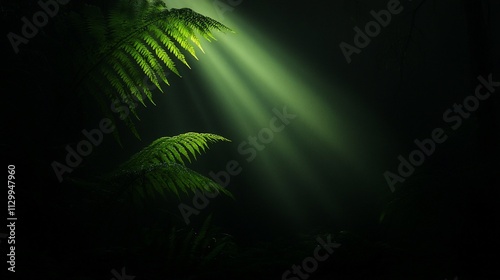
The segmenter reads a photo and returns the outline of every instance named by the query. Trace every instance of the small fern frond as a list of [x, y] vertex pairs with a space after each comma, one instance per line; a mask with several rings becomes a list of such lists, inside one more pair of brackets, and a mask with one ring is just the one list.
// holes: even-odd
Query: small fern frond
[[98, 7], [90, 5], [84, 5], [83, 12], [84, 16], [88, 19], [86, 23], [87, 23], [87, 33], [96, 41], [92, 43], [96, 45], [104, 43], [106, 39], [106, 20], [100, 9]]
[[196, 236], [193, 241], [191, 247], [191, 254], [195, 254], [196, 251], [199, 250], [199, 247], [205, 247], [210, 240], [211, 239], [207, 238], [208, 231], [211, 225], [212, 215], [209, 215], [204, 221], [202, 226], [200, 230], [196, 235]]
[[133, 156], [130, 160], [123, 164], [122, 168], [128, 169], [130, 170], [140, 168], [154, 164], [164, 163], [179, 163], [185, 166], [184, 159], [187, 159], [190, 163], [192, 159], [196, 159], [197, 153], [199, 154], [207, 148], [209, 144], [221, 141], [231, 141], [217, 134], [188, 132], [183, 134], [171, 137], [163, 137], [156, 140], [151, 144]]
[[223, 193], [231, 197], [233, 196], [226, 189], [210, 179], [186, 167], [185, 162], [186, 158], [190, 163], [193, 160], [212, 143], [229, 140], [219, 135], [207, 133], [198, 133], [191, 132], [171, 137], [163, 137], [158, 139], [134, 155], [126, 162], [120, 166], [117, 172], [112, 176], [114, 182], [122, 182], [130, 186], [140, 197], [153, 196], [154, 194], [165, 195], [165, 190], [172, 192], [179, 197], [180, 193], [213, 192]]
[[167, 260], [177, 272], [185, 274], [195, 269], [206, 269], [207, 266], [216, 264], [217, 258], [221, 261], [229, 256], [232, 252], [236, 245], [230, 235], [222, 233], [219, 228], [213, 225], [212, 220], [212, 215], [209, 215], [202, 224], [200, 230], [183, 228], [178, 229], [174, 227], [170, 230], [168, 235]]

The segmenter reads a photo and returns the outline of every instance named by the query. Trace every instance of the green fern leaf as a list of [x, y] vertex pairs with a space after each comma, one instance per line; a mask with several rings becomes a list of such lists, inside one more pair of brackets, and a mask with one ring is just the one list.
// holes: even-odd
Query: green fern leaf
[[[76, 71], [74, 88], [85, 89], [85, 93], [96, 95], [104, 93], [111, 101], [118, 98], [127, 104], [131, 112], [138, 118], [133, 99], [137, 100], [146, 107], [142, 93], [154, 104], [152, 92], [141, 78], [145, 76], [162, 92], [162, 84], [170, 85], [165, 72], [170, 70], [180, 77], [173, 58], [177, 59], [190, 68], [185, 56], [185, 51], [198, 60], [194, 46], [203, 51], [198, 35], [209, 41], [215, 39], [211, 31], [215, 30], [224, 32], [232, 31], [219, 22], [188, 9], [167, 9], [165, 3], [159, 0], [117, 0], [105, 15], [97, 6], [85, 5], [83, 10], [79, 14], [69, 13], [70, 19], [80, 32], [83, 45], [77, 47], [82, 53], [78, 56], [83, 63], [83, 67]], [[102, 76], [107, 82], [99, 82], [99, 88], [94, 80], [96, 76]], [[133, 124], [132, 120], [128, 117], [124, 120], [128, 125]], [[78, 24], [79, 19], [85, 24]], [[132, 128], [135, 135], [137, 131]]]
[[165, 195], [165, 190], [172, 192], [179, 197], [180, 192], [187, 193], [195, 193], [201, 191], [225, 193], [223, 194], [233, 197], [226, 189], [210, 179], [186, 167], [183, 159], [187, 159], [190, 162], [195, 159], [197, 154], [211, 143], [229, 140], [221, 136], [208, 133], [198, 133], [191, 132], [171, 137], [163, 137], [158, 139], [134, 155], [126, 162], [120, 166], [118, 170], [112, 177], [115, 182], [122, 182], [130, 186], [141, 198], [145, 195], [154, 196], [154, 194]]

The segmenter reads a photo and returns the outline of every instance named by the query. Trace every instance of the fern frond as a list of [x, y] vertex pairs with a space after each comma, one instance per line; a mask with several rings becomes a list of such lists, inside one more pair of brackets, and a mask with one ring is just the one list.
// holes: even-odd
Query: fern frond
[[87, 31], [90, 36], [95, 40], [94, 44], [102, 44], [106, 39], [106, 31], [107, 33], [106, 24], [106, 20], [100, 9], [98, 7], [90, 5], [84, 5], [83, 12], [84, 16], [88, 19], [86, 23], [87, 23]]
[[231, 253], [231, 249], [235, 244], [231, 236], [221, 232], [219, 228], [213, 225], [212, 220], [212, 215], [209, 215], [205, 220], [198, 231], [193, 228], [189, 229], [184, 228], [178, 229], [174, 227], [170, 230], [168, 235], [167, 260], [177, 272], [185, 274], [194, 269], [204, 269], [209, 265], [214, 265], [217, 257], [222, 259], [226, 254], [226, 258]]
[[161, 163], [151, 165], [141, 171], [131, 172], [123, 172], [118, 176], [114, 178], [115, 182], [123, 182], [129, 185], [135, 194], [144, 199], [148, 197], [164, 196], [170, 192], [174, 193], [179, 198], [181, 193], [188, 194], [194, 194], [199, 191], [214, 193], [223, 193], [231, 198], [232, 196], [230, 192], [210, 179], [192, 170], [181, 164], [175, 163]]
[[190, 43], [188, 39], [190, 37], [188, 33], [182, 27], [179, 23], [173, 20], [169, 21], [171, 22], [165, 22], [163, 27], [165, 28], [169, 36], [173, 38], [176, 42], [192, 56], [196, 59], [198, 60], [198, 57], [196, 56], [196, 52], [194, 48]]
[[[188, 64], [184, 55], [176, 45], [169, 37], [168, 35], [161, 30], [157, 27], [157, 26], [153, 25], [149, 29], [153, 32], [153, 36], [155, 36], [166, 48], [169, 52], [170, 52], [179, 60], [189, 68], [190, 68], [189, 64]], [[175, 70], [171, 69], [174, 72], [178, 75], [179, 75], [176, 69]]]
[[136, 169], [136, 168], [165, 162], [170, 163], [178, 163], [185, 165], [183, 158], [191, 162], [191, 159], [196, 159], [197, 153], [201, 154], [200, 150], [205, 151], [209, 144], [221, 141], [231, 141], [219, 135], [208, 133], [201, 133], [189, 132], [183, 134], [171, 137], [163, 137], [156, 140], [151, 144], [133, 156], [130, 160], [123, 164], [122, 168], [129, 169]]
[[[156, 55], [159, 59], [159, 60], [163, 62], [167, 68], [176, 74], [179, 75], [178, 71], [175, 66], [174, 62], [165, 51], [157, 40], [148, 34], [145, 34], [145, 40], [150, 47], [155, 51]], [[164, 73], [160, 67], [160, 71], [162, 79], [168, 86], [169, 84]]]
[[131, 78], [134, 82], [134, 86], [128, 88], [132, 94], [131, 98], [135, 97], [143, 106], [147, 106], [144, 102], [144, 95], [149, 99], [151, 103], [155, 104], [152, 98], [152, 93], [149, 88], [150, 87], [143, 86], [144, 81], [144, 77], [140, 76], [138, 71], [136, 71], [134, 61], [132, 57], [127, 54], [124, 50], [114, 53], [115, 58], [126, 68], [127, 72]]
[[151, 196], [155, 194], [164, 195], [166, 190], [172, 192], [179, 197], [181, 192], [186, 194], [200, 192], [217, 192], [232, 196], [227, 190], [212, 180], [186, 167], [184, 160], [186, 159], [190, 162], [193, 160], [212, 143], [229, 140], [221, 136], [208, 133], [198, 133], [191, 132], [171, 137], [163, 137], [158, 139], [131, 157], [128, 161], [121, 165], [113, 177], [116, 182], [126, 182], [140, 197]]
[[210, 240], [211, 239], [207, 238], [206, 239], [209, 228], [211, 225], [212, 215], [209, 215], [205, 220], [200, 230], [196, 235], [196, 236], [193, 241], [191, 247], [191, 254], [195, 254], [196, 251], [199, 250], [199, 247], [203, 247], [202, 248], [206, 246]]
[[[228, 27], [215, 20], [197, 13], [189, 9], [167, 9], [165, 3], [159, 0], [117, 0], [114, 6], [105, 15], [98, 7], [87, 5], [80, 17], [85, 21], [86, 31], [91, 39], [82, 41], [88, 44], [80, 48], [91, 52], [81, 55], [87, 63], [77, 73], [74, 84], [76, 88], [91, 88], [94, 83], [90, 77], [96, 72], [107, 80], [108, 89], [96, 88], [89, 90], [91, 94], [97, 95], [106, 92], [109, 97], [114, 98], [118, 97], [130, 106], [130, 110], [137, 118], [137, 113], [131, 101], [135, 97], [145, 106], [144, 99], [140, 93], [144, 93], [150, 101], [154, 104], [152, 93], [141, 77], [145, 76], [162, 92], [162, 84], [170, 85], [165, 71], [171, 71], [180, 76], [173, 59], [175, 58], [190, 68], [184, 53], [188, 53], [198, 60], [194, 47], [199, 48], [203, 53], [199, 35], [210, 41], [216, 38], [210, 32], [214, 30], [224, 32], [231, 31]], [[125, 121], [130, 124], [130, 119]]]

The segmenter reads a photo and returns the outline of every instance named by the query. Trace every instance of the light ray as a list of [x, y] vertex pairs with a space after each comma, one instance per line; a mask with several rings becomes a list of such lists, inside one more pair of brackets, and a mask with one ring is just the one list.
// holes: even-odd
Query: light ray
[[[317, 173], [315, 166], [333, 163], [337, 167], [340, 163], [360, 173], [367, 173], [371, 168], [370, 161], [354, 143], [359, 143], [359, 130], [362, 125], [373, 127], [378, 123], [374, 118], [361, 117], [363, 124], [348, 118], [353, 114], [345, 114], [350, 110], [358, 110], [359, 115], [370, 115], [368, 110], [360, 110], [361, 106], [349, 98], [347, 93], [343, 91], [326, 77], [320, 75], [306, 63], [302, 62], [299, 56], [290, 52], [286, 47], [266, 37], [264, 32], [255, 29], [249, 19], [233, 16], [221, 20], [212, 1], [166, 1], [169, 7], [186, 7], [220, 21], [237, 31], [237, 34], [213, 34], [219, 39], [213, 43], [202, 42], [206, 55], [200, 55], [195, 68], [203, 80], [209, 94], [216, 100], [225, 117], [225, 123], [233, 132], [232, 139], [238, 143], [246, 140], [249, 136], [258, 134], [259, 130], [268, 126], [270, 119], [274, 117], [272, 109], [282, 110], [286, 106], [289, 113], [297, 115], [283, 131], [275, 134], [272, 142], [266, 145], [265, 150], [259, 152], [256, 159], [248, 163], [255, 172], [267, 180], [266, 187], [256, 187], [260, 191], [273, 197], [280, 209], [288, 213], [290, 220], [297, 219], [307, 209], [300, 209], [300, 198], [290, 192], [290, 174], [307, 188], [316, 201], [327, 211], [338, 211], [335, 201], [325, 195], [332, 186], [321, 179], [324, 174]], [[311, 163], [310, 148], [325, 155], [323, 161]], [[343, 177], [342, 170], [331, 169], [330, 178], [336, 176]], [[328, 102], [324, 99], [329, 96]], [[355, 129], [357, 134], [352, 133]]]

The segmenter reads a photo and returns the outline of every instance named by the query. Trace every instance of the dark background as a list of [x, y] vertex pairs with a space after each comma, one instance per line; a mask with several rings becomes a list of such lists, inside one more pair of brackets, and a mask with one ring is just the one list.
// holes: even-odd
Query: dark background
[[[349, 89], [350, 98], [370, 108], [384, 124], [388, 145], [374, 145], [371, 139], [359, 139], [367, 151], [384, 146], [384, 156], [370, 159], [378, 165], [371, 173], [381, 175], [364, 177], [346, 168], [343, 178], [336, 178], [331, 166], [329, 159], [332, 155], [312, 151], [306, 161], [315, 169], [322, 185], [331, 185], [327, 195], [336, 199], [338, 212], [326, 213], [305, 195], [303, 224], [291, 224], [286, 215], [256, 189], [271, 187], [250, 167], [231, 182], [237, 200], [221, 199], [210, 204], [208, 213], [214, 213], [215, 221], [244, 248], [251, 248], [260, 242], [289, 245], [294, 234], [319, 230], [347, 238], [341, 242], [346, 249], [322, 267], [310, 279], [454, 279], [500, 279], [498, 268], [499, 231], [498, 202], [498, 136], [500, 120], [497, 112], [499, 100], [496, 92], [455, 131], [447, 129], [448, 138], [404, 184], [397, 184], [396, 192], [391, 193], [382, 175], [385, 170], [397, 170], [397, 155], [407, 156], [415, 147], [413, 140], [427, 138], [435, 127], [450, 128], [443, 122], [442, 113], [474, 92], [479, 74], [486, 78], [491, 72], [494, 80], [499, 80], [499, 1], [401, 1], [405, 9], [359, 54], [354, 54], [349, 65], [338, 48], [341, 41], [352, 44], [355, 26], [363, 27], [371, 19], [370, 10], [381, 10], [388, 1], [334, 1], [330, 2], [264, 1], [246, 0], [229, 16], [249, 19], [270, 38], [284, 45], [302, 61], [307, 61], [311, 72]], [[2, 99], [4, 119], [1, 145], [4, 164], [16, 164], [19, 226], [16, 230], [18, 245], [18, 270], [43, 279], [95, 279], [110, 279], [109, 267], [121, 267], [120, 260], [110, 260], [101, 266], [84, 248], [106, 240], [99, 237], [99, 223], [107, 223], [106, 215], [96, 217], [93, 209], [81, 210], [84, 193], [67, 182], [59, 184], [49, 163], [65, 156], [64, 146], [81, 140], [81, 129], [94, 126], [103, 117], [91, 97], [79, 96], [64, 86], [66, 50], [63, 43], [52, 39], [53, 24], [49, 23], [28, 45], [21, 45], [19, 54], [14, 54], [6, 37], [2, 41]], [[141, 110], [141, 122], [137, 124], [144, 137], [140, 142], [123, 127], [119, 127], [125, 145], [121, 147], [109, 137], [72, 175], [77, 179], [94, 181], [157, 137], [148, 124], [158, 118], [161, 107], [150, 106]], [[2, 35], [20, 28], [20, 17], [38, 9], [35, 1], [2, 1]], [[191, 168], [203, 174], [217, 170], [231, 158], [237, 158], [236, 144], [215, 146]], [[213, 133], [231, 132], [223, 127], [222, 116], [206, 91], [199, 95], [211, 116]], [[248, 279], [278, 279], [287, 266], [248, 272]], [[123, 231], [130, 230], [156, 218], [135, 214], [123, 214], [122, 220], [132, 222]], [[164, 134], [172, 136], [186, 131], [174, 121], [185, 117], [171, 114]], [[197, 121], [194, 106], [185, 105], [185, 112], [193, 112], [188, 131], [202, 131], [208, 128]], [[194, 66], [182, 79], [201, 89], [203, 84]], [[300, 194], [304, 183], [289, 173], [290, 189]], [[128, 267], [139, 280], [143, 265], [129, 261]], [[325, 104], [336, 101], [328, 92], [320, 93]], [[185, 90], [182, 84], [174, 82], [169, 89], [180, 92]], [[179, 104], [191, 104], [188, 96], [176, 98]], [[271, 250], [265, 254], [279, 259], [286, 256]], [[76, 8], [82, 3], [75, 0], [64, 9]], [[351, 127], [352, 131], [376, 129], [372, 127]], [[2, 256], [7, 249], [2, 239]], [[379, 221], [381, 213], [386, 213], [383, 222]], [[358, 112], [351, 112], [352, 119]]]

